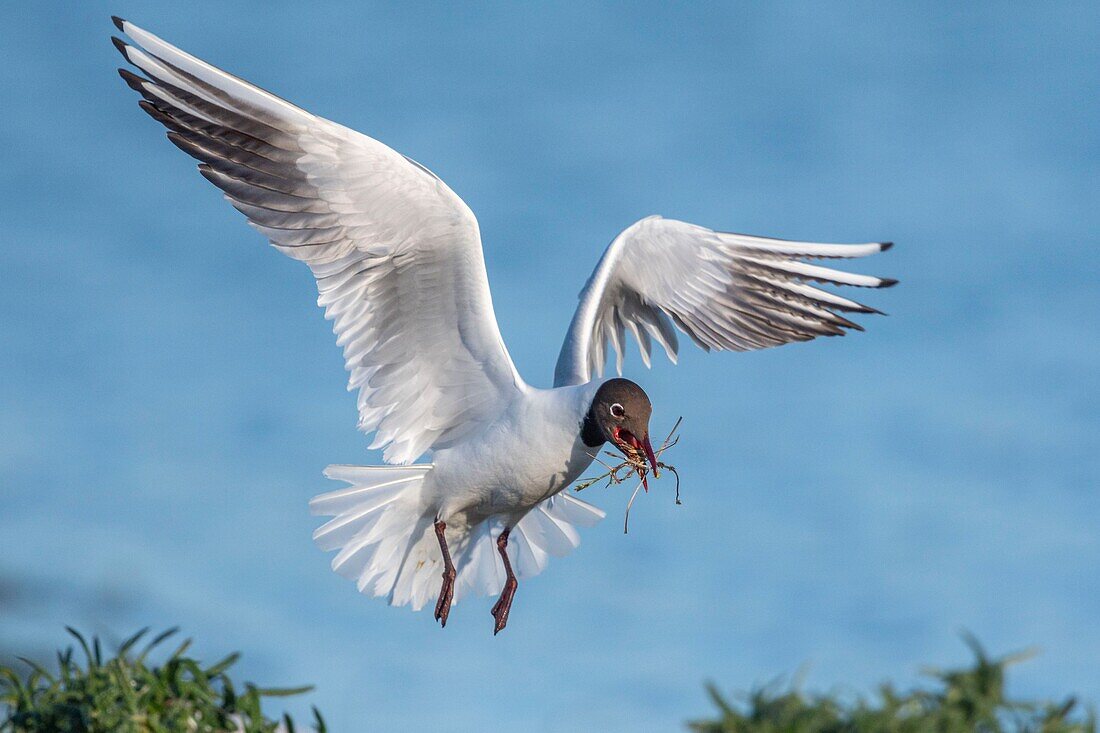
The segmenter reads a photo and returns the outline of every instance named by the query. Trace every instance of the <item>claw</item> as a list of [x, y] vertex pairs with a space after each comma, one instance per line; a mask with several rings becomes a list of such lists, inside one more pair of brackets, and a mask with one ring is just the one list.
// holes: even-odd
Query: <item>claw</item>
[[499, 598], [492, 608], [491, 613], [495, 620], [494, 631], [494, 636], [504, 629], [507, 624], [513, 599], [518, 586], [518, 580], [513, 572], [507, 552], [507, 547], [510, 527], [502, 532], [497, 541], [497, 547], [505, 566], [507, 578]]
[[445, 628], [454, 595], [454, 585], [456, 577], [456, 571], [452, 561], [446, 541], [445, 534], [446, 524], [439, 519], [435, 523], [435, 532], [442, 552], [444, 563], [443, 580], [435, 610], [435, 620], [440, 621], [441, 627]]
[[506, 581], [500, 597], [492, 609], [492, 615], [495, 619], [494, 632], [494, 636], [504, 629], [507, 624], [512, 603], [518, 585], [518, 581], [513, 576]]

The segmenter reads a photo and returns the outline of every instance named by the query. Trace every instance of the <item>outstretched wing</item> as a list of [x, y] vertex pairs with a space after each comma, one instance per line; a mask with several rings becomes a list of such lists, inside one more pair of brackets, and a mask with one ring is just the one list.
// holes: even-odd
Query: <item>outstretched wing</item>
[[279, 251], [308, 264], [317, 280], [320, 304], [332, 321], [350, 373], [349, 389], [358, 389], [359, 428], [376, 434], [371, 448], [385, 447], [384, 458], [389, 463], [408, 463], [428, 449], [443, 447], [498, 416], [523, 385], [502, 341], [492, 307], [477, 222], [467, 205], [430, 171], [371, 138], [314, 115], [183, 52], [129, 22], [116, 19], [116, 25], [134, 41], [134, 46], [114, 38], [118, 50], [145, 76], [119, 70], [126, 82], [142, 95], [141, 107], [168, 128], [169, 140], [200, 161], [199, 170]]
[[846, 329], [863, 330], [841, 313], [876, 313], [880, 311], [811, 285], [807, 281], [875, 288], [893, 285], [897, 281], [849, 273], [804, 262], [812, 259], [862, 257], [889, 249], [891, 243], [825, 244], [798, 242], [713, 231], [690, 223], [653, 216], [638, 221], [612, 240], [580, 296], [580, 302], [560, 353], [555, 373], [555, 386], [584, 383], [603, 373], [607, 342], [611, 342], [620, 374], [626, 330], [637, 339], [644, 363], [649, 366], [652, 340], [660, 344], [675, 363], [679, 344], [674, 324], [705, 350], [752, 350], [825, 336], [843, 335]]

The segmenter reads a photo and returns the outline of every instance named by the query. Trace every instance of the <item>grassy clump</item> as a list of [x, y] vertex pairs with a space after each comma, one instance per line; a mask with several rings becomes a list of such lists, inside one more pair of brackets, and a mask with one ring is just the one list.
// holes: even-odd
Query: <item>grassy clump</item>
[[899, 692], [890, 684], [881, 685], [876, 699], [844, 702], [833, 696], [811, 696], [794, 687], [777, 688], [774, 684], [740, 696], [740, 703], [731, 703], [714, 685], [708, 685], [709, 696], [718, 709], [717, 717], [688, 723], [689, 730], [700, 733], [1097, 733], [1097, 723], [1094, 711], [1081, 712], [1073, 696], [1060, 703], [1017, 701], [1005, 697], [1005, 673], [1009, 665], [1029, 655], [1019, 655], [991, 659], [972, 637], [965, 637], [974, 654], [974, 662], [967, 668], [942, 671], [930, 670], [925, 673], [934, 681], [934, 689]]
[[[22, 660], [28, 669], [22, 673], [0, 665], [0, 733], [151, 733], [187, 731], [198, 733], [240, 732], [249, 733], [294, 732], [294, 722], [286, 715], [280, 722], [266, 718], [261, 711], [261, 698], [301, 694], [313, 688], [261, 689], [247, 683], [239, 691], [226, 672], [240, 657], [235, 653], [208, 667], [186, 655], [191, 640], [184, 641], [162, 664], [150, 666], [146, 657], [176, 632], [174, 628], [152, 639], [139, 653], [132, 653], [148, 630], [141, 631], [121, 644], [115, 657], [105, 660], [98, 638], [89, 643], [76, 630], [68, 629], [82, 648], [83, 660], [74, 659], [73, 647], [58, 653], [56, 673], [28, 660]], [[325, 730], [324, 722], [314, 708], [314, 726], [319, 733]]]

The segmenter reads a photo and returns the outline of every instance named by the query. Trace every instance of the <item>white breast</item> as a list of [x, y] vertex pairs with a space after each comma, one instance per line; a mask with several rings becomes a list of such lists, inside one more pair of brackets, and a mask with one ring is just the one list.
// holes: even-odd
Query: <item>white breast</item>
[[542, 500], [566, 488], [590, 465], [598, 449], [585, 446], [580, 437], [581, 424], [599, 384], [591, 383], [548, 390], [529, 388], [511, 404], [503, 417], [477, 436], [456, 446], [436, 451], [433, 456], [432, 487], [440, 505], [440, 517], [464, 513], [472, 520], [495, 515], [522, 515]]

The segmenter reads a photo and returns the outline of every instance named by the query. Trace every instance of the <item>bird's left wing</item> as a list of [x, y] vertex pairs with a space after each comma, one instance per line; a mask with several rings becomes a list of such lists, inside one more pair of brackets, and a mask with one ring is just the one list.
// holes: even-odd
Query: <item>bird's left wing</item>
[[492, 309], [477, 220], [464, 202], [430, 171], [375, 140], [312, 114], [180, 50], [131, 23], [116, 18], [116, 25], [134, 40], [135, 46], [114, 38], [117, 48], [145, 77], [119, 70], [126, 82], [143, 96], [142, 108], [168, 128], [171, 142], [201, 161], [200, 169], [278, 250], [307, 264], [314, 274], [326, 316], [331, 319], [350, 374], [349, 389], [358, 389], [359, 427], [375, 436], [371, 448], [385, 448], [384, 459], [391, 463], [410, 463], [427, 449], [445, 447], [496, 418], [524, 386], [505, 348]]
[[652, 216], [632, 224], [611, 242], [585, 287], [555, 368], [555, 387], [584, 383], [603, 372], [608, 340], [615, 351], [617, 368], [621, 374], [625, 333], [628, 329], [638, 342], [644, 362], [649, 367], [651, 342], [656, 340], [675, 363], [678, 349], [677, 327], [705, 350], [750, 350], [845, 333], [845, 329], [862, 329], [841, 313], [879, 313], [874, 309], [808, 283], [815, 282], [873, 288], [892, 286], [894, 280], [850, 273], [810, 263], [805, 260], [861, 257], [889, 249], [890, 243], [826, 244], [790, 241], [714, 231], [694, 224]]

